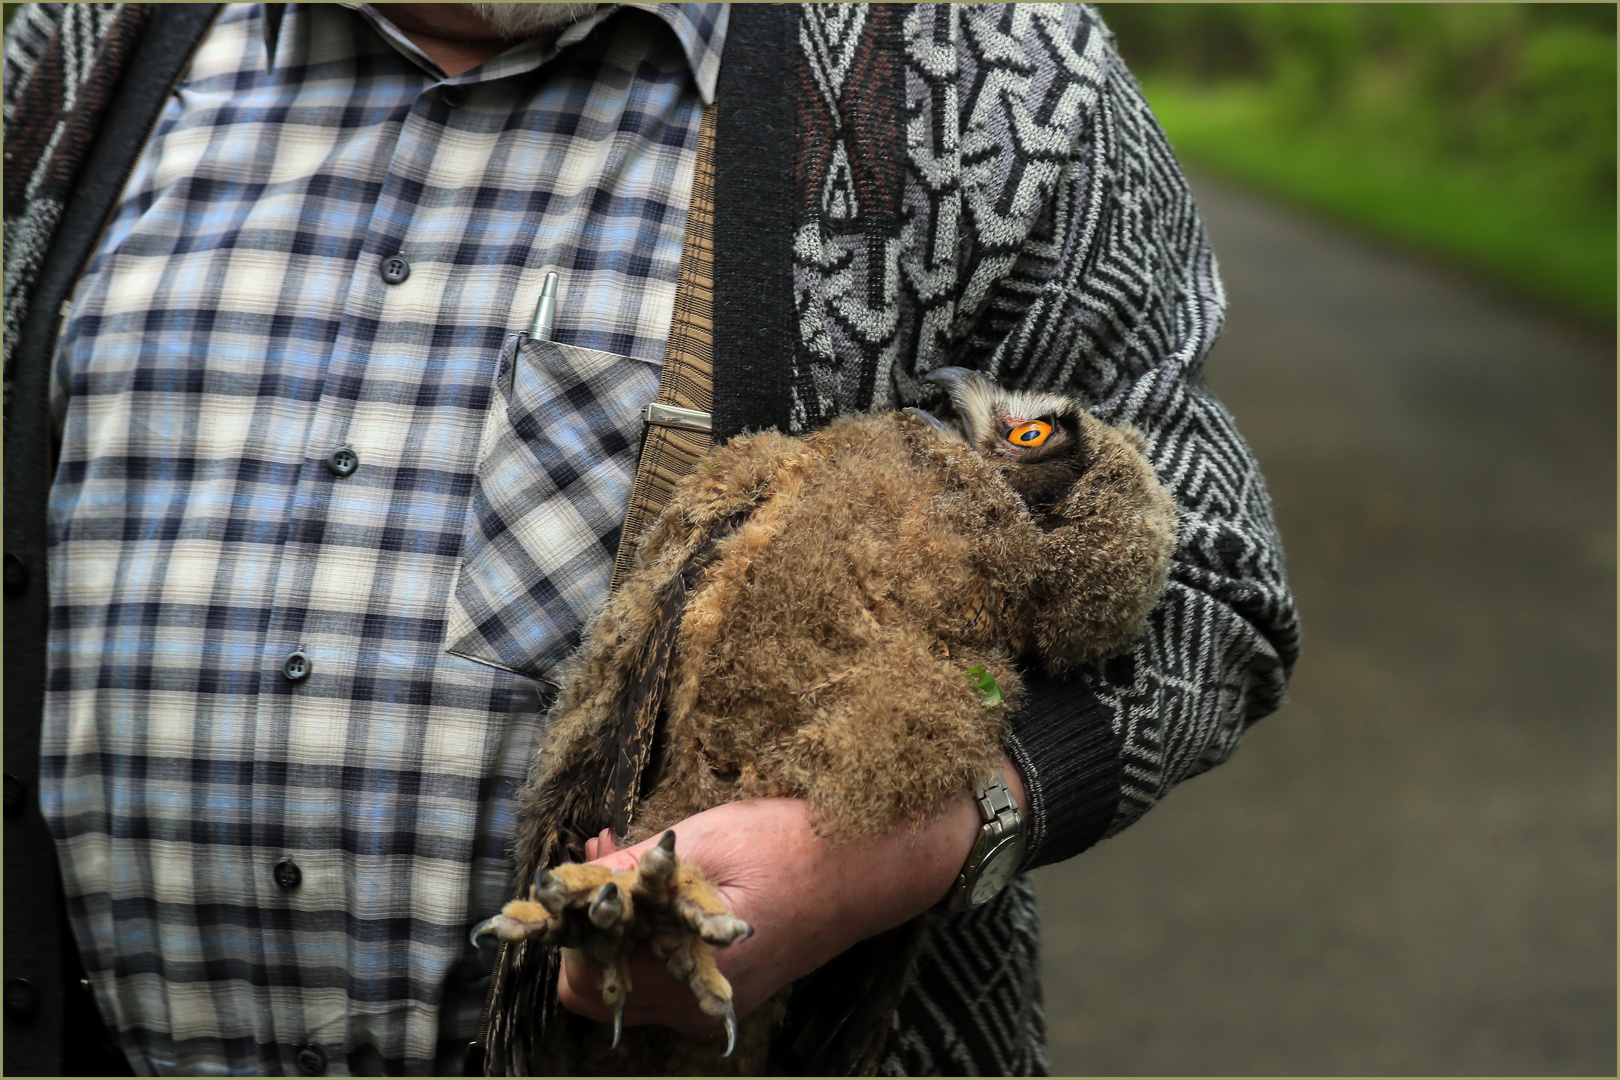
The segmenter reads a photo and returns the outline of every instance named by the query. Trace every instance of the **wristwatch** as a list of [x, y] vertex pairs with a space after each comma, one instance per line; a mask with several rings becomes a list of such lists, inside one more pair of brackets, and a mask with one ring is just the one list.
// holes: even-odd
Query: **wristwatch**
[[1023, 817], [1011, 792], [996, 772], [991, 772], [979, 785], [974, 796], [984, 819], [979, 835], [945, 903], [949, 910], [964, 910], [982, 906], [1001, 892], [1021, 868], [1027, 844], [1027, 833]]

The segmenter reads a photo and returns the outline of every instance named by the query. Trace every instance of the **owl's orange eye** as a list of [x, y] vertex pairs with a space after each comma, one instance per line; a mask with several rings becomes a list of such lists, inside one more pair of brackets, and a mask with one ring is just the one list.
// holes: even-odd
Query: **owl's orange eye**
[[1038, 446], [1045, 442], [1053, 430], [1049, 424], [1039, 421], [1028, 421], [1014, 427], [1007, 435], [1008, 441], [1019, 446]]

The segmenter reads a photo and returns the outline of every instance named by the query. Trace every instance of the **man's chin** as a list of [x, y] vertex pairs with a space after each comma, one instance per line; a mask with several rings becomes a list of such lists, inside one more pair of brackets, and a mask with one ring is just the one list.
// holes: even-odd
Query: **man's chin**
[[591, 14], [600, 5], [592, 3], [471, 3], [466, 6], [476, 12], [494, 32], [505, 38], [514, 39], [527, 37], [571, 24]]

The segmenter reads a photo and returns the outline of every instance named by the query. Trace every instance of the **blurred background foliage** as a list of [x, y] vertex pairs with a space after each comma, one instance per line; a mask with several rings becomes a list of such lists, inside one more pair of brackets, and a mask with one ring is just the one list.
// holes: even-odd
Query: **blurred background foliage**
[[1179, 155], [1188, 163], [1337, 217], [1364, 230], [1466, 266], [1587, 319], [1613, 325], [1616, 305], [1616, 6], [1609, 4], [1103, 4], [1098, 5]]

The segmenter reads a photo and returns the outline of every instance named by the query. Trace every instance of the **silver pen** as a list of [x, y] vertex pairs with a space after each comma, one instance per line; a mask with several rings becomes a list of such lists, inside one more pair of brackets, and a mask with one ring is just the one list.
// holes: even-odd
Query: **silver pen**
[[529, 331], [530, 337], [536, 340], [551, 340], [556, 308], [557, 289], [559, 277], [557, 272], [551, 271], [546, 274], [541, 292]]

